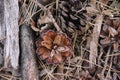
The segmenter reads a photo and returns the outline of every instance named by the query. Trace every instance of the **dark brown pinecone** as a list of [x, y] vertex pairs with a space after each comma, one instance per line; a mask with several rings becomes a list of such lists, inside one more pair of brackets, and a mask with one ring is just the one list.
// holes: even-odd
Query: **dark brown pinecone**
[[[57, 9], [57, 13], [56, 13], [55, 14], [58, 20], [59, 17], [59, 25], [63, 27], [61, 27], [62, 29], [63, 30], [68, 29], [66, 30], [71, 29], [76, 29], [80, 30], [80, 28], [85, 26], [85, 20], [84, 22], [85, 18], [84, 13], [86, 13], [85, 9], [83, 9], [83, 2], [82, 2], [79, 0], [63, 0], [65, 1], [60, 1], [58, 11]], [[56, 12], [56, 9], [55, 11]]]

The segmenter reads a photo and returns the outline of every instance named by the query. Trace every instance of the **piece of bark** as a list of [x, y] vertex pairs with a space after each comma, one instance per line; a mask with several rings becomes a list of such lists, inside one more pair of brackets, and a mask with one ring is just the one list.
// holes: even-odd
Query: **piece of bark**
[[38, 74], [36, 65], [35, 56], [35, 52], [33, 47], [34, 45], [33, 46], [34, 41], [33, 43], [33, 38], [32, 29], [30, 29], [30, 26], [24, 25], [21, 27], [20, 38], [21, 40], [20, 41], [21, 55], [21, 64], [22, 76], [22, 80], [38, 80]]
[[5, 37], [4, 50], [5, 56], [4, 54], [5, 61], [4, 59], [5, 63], [4, 61], [4, 67], [7, 68], [12, 66], [15, 70], [16, 69], [18, 68], [19, 56], [19, 33], [18, 18], [19, 15], [17, 14], [19, 13], [18, 0], [4, 0], [4, 21], [5, 33]]

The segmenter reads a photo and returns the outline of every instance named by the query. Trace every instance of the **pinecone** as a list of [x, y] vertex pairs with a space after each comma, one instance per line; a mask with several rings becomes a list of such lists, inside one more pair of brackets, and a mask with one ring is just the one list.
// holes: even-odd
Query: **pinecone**
[[41, 36], [41, 38], [39, 38], [36, 42], [37, 49], [36, 51], [38, 55], [41, 59], [46, 61], [47, 63], [54, 64], [63, 62], [66, 58], [70, 56], [73, 51], [72, 52], [71, 45], [71, 41], [69, 37], [64, 33], [58, 32], [56, 32], [52, 30], [48, 30], [47, 32], [43, 32]]
[[85, 26], [85, 20], [84, 22], [85, 18], [84, 13], [86, 13], [86, 11], [82, 9], [83, 5], [83, 4], [84, 3], [79, 0], [67, 0], [69, 1], [63, 0], [65, 1], [61, 1], [59, 4], [59, 7], [57, 11], [58, 11], [57, 15], [55, 14], [57, 17], [58, 18], [59, 16], [60, 24], [58, 25], [62, 26], [62, 30], [67, 29], [68, 31], [69, 28], [76, 29], [80, 30], [80, 28]]

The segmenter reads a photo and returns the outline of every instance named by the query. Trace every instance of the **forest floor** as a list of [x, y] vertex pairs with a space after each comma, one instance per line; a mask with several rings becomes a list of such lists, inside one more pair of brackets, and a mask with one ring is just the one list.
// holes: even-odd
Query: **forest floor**
[[[19, 0], [19, 26], [21, 26], [25, 24], [29, 25], [34, 32], [34, 43], [36, 53], [35, 55], [39, 77], [39, 80], [120, 80], [120, 26], [120, 1], [118, 0]], [[0, 75], [0, 77], [2, 77], [6, 79], [7, 80], [11, 77], [11, 75], [5, 73], [4, 75]], [[18, 80], [20, 80], [22, 76], [19, 76]], [[22, 64], [21, 62], [20, 65]]]

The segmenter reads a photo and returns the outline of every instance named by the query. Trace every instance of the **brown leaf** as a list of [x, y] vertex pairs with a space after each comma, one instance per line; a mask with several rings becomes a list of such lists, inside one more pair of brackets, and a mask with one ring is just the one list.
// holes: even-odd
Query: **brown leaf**
[[35, 23], [32, 19], [31, 21], [31, 27], [33, 30], [39, 32], [37, 31], [41, 31], [36, 27], [35, 28]]
[[109, 36], [109, 29], [108, 31], [109, 26], [107, 25], [103, 25], [103, 27], [100, 34], [103, 36]]
[[111, 41], [109, 37], [104, 38], [106, 39], [100, 40], [100, 43], [103, 45], [109, 45]]
[[106, 15], [110, 17], [113, 17], [112, 10], [105, 10], [102, 12], [105, 16]]
[[113, 27], [109, 27], [108, 29], [111, 36], [112, 34], [113, 37], [118, 34], [117, 29], [116, 31]]
[[82, 71], [80, 77], [81, 75], [81, 80], [95, 80], [93, 79], [92, 78], [89, 72], [87, 71]]
[[90, 0], [90, 4], [91, 2], [94, 6], [96, 4], [96, 0]]
[[113, 17], [112, 10], [105, 10], [102, 12], [105, 16], [106, 15], [110, 17]]
[[120, 25], [120, 23], [118, 21], [114, 20], [113, 21], [113, 28], [118, 29], [118, 28]]
[[107, 5], [109, 0], [101, 0], [99, 1]]
[[91, 14], [100, 12], [93, 6], [89, 6], [91, 7], [86, 7], [86, 9], [87, 13]]
[[110, 26], [114, 25], [113, 24], [113, 20], [109, 18], [108, 18], [104, 21], [105, 23], [105, 25]]
[[113, 46], [114, 50], [112, 51], [117, 52], [118, 50], [119, 44], [120, 43], [116, 42], [112, 44], [114, 45]]
[[[41, 16], [41, 19], [38, 20], [38, 22], [41, 26], [41, 24], [45, 24], [49, 23], [50, 25], [50, 23], [54, 24], [54, 27], [58, 30], [56, 31], [61, 31], [61, 30], [54, 18], [49, 8], [45, 13], [44, 16]], [[51, 6], [50, 5], [50, 7], [51, 7]]]

